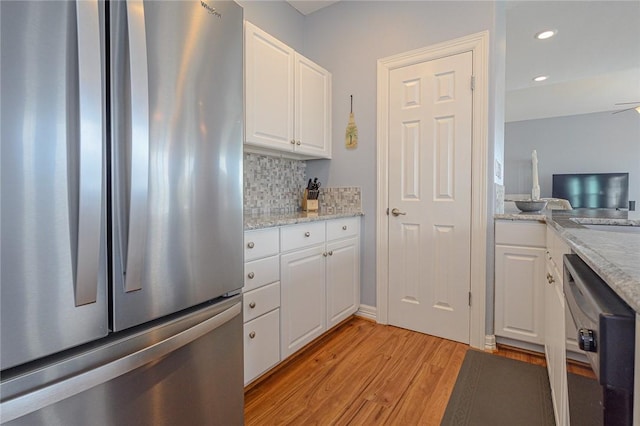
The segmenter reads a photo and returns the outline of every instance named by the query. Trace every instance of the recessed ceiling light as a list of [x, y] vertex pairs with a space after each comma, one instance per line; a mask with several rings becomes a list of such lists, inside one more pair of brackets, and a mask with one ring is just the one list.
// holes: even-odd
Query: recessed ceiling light
[[557, 34], [557, 30], [545, 30], [535, 34], [534, 38], [541, 40], [548, 39], [552, 37]]
[[550, 77], [549, 76], [543, 75], [539, 76], [538, 76], [534, 78], [533, 77], [533, 81], [537, 82], [541, 82], [546, 80]]

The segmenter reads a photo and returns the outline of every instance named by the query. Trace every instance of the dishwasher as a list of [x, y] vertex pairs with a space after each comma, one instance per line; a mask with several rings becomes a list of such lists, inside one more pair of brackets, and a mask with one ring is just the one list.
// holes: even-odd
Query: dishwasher
[[[580, 401], [598, 409], [597, 424], [610, 425], [632, 425], [633, 415], [634, 362], [635, 340], [635, 313], [577, 254], [567, 254], [564, 258], [564, 291], [568, 309], [576, 326], [578, 343], [587, 356], [600, 386], [590, 393], [582, 396], [590, 401]], [[568, 388], [571, 400], [571, 384]]]

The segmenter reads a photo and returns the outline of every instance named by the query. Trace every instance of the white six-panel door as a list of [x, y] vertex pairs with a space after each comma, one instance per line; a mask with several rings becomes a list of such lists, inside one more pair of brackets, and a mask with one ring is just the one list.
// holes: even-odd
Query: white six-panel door
[[[466, 343], [469, 342], [469, 309], [471, 234], [471, 195], [472, 53], [466, 52], [396, 69], [390, 71], [389, 88], [389, 324], [406, 328]], [[397, 215], [393, 215], [392, 210], [397, 208]]]

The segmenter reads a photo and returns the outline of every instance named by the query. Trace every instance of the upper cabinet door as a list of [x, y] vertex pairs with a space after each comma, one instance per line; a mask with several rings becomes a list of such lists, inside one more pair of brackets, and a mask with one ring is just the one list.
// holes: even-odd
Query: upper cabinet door
[[249, 22], [245, 21], [245, 144], [258, 148], [257, 152], [269, 151], [286, 152], [289, 157], [302, 159], [323, 158], [331, 158], [331, 75], [328, 71], [296, 52], [291, 48]]
[[261, 147], [293, 152], [294, 128], [294, 50], [249, 22], [245, 21], [245, 143]]
[[331, 74], [326, 70], [300, 54], [295, 53], [295, 130], [296, 152], [316, 157], [331, 158], [330, 134], [331, 126]]

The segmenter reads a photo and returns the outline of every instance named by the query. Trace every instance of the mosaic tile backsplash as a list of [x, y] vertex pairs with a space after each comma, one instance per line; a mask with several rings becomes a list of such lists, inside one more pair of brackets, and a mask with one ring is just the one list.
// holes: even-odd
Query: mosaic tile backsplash
[[303, 161], [258, 155], [249, 153], [244, 153], [244, 214], [263, 214], [296, 212], [300, 207], [300, 202], [302, 191], [306, 184], [305, 177], [306, 163]]
[[[306, 165], [305, 161], [265, 156], [256, 154], [244, 153], [244, 214], [255, 215], [292, 213], [299, 210], [303, 191], [307, 184], [306, 171]], [[321, 188], [320, 189], [319, 202], [320, 210], [326, 213], [339, 213], [357, 211], [361, 211], [361, 191], [359, 187]]]

